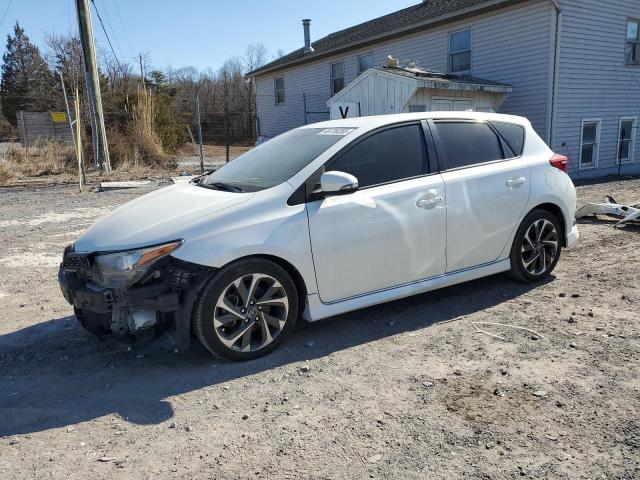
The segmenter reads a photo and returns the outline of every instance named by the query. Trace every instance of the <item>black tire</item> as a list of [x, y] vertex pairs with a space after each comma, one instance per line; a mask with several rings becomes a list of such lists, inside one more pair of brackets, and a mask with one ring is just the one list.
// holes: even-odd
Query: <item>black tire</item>
[[[548, 211], [540, 209], [534, 209], [523, 220], [516, 233], [510, 254], [511, 266], [508, 276], [515, 280], [526, 283], [535, 283], [545, 280], [554, 270], [560, 258], [563, 244], [563, 231], [559, 220], [555, 215]], [[535, 233], [535, 225], [546, 225], [547, 228], [543, 234], [548, 239], [545, 245], [541, 245], [539, 241], [530, 247], [531, 243], [525, 237], [532, 227]], [[525, 263], [537, 256], [537, 260], [534, 260], [539, 267], [540, 271], [536, 268], [531, 271], [532, 266], [526, 267]], [[557, 244], [553, 260], [549, 262], [550, 256], [549, 252], [553, 249], [552, 245], [554, 237]], [[555, 231], [555, 236], [551, 233], [551, 229], [545, 222], [552, 224]], [[537, 253], [538, 249], [542, 249], [542, 253]], [[532, 246], [533, 250], [529, 251]], [[542, 262], [544, 261], [544, 269]]]
[[[217, 272], [201, 291], [194, 309], [193, 325], [196, 336], [202, 345], [215, 356], [224, 359], [238, 361], [251, 360], [268, 354], [280, 345], [292, 331], [298, 316], [298, 292], [294, 281], [284, 269], [274, 262], [259, 258], [250, 258], [231, 263]], [[267, 308], [278, 308], [281, 320], [285, 319], [284, 324], [270, 342], [261, 347], [258, 345], [249, 351], [240, 351], [234, 344], [230, 347], [219, 337], [225, 335], [226, 326], [215, 328], [214, 323], [214, 315], [221, 315], [225, 317], [232, 317], [238, 313], [240, 306], [244, 305], [240, 295], [236, 295], [238, 302], [233, 314], [228, 310], [215, 306], [223, 294], [227, 295], [234, 282], [242, 281], [244, 285], [251, 284], [253, 278], [259, 278], [262, 274], [264, 281], [277, 280], [271, 285], [278, 285], [278, 292], [286, 292], [287, 307], [263, 307], [247, 307], [253, 310], [260, 308], [261, 312], [256, 312], [254, 327], [251, 327], [249, 320], [236, 319], [228, 323], [237, 328], [230, 336], [242, 330], [251, 328], [249, 349], [253, 347], [253, 338], [259, 336], [264, 340], [265, 334], [263, 328], [267, 328], [271, 338], [271, 328], [267, 322], [263, 323]], [[242, 337], [237, 341], [245, 341]], [[252, 315], [249, 311], [245, 315]], [[267, 289], [268, 284], [263, 289]]]

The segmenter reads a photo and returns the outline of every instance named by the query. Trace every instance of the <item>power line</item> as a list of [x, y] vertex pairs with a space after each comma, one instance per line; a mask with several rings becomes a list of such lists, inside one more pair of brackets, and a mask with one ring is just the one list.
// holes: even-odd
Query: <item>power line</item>
[[115, 31], [112, 25], [112, 23], [110, 19], [109, 11], [104, 0], [101, 0], [102, 7], [106, 18], [107, 24], [114, 38], [114, 42], [117, 49], [121, 56], [123, 56], [123, 51], [120, 45]]
[[115, 8], [116, 14], [127, 45], [129, 51], [129, 55], [133, 55], [134, 50], [133, 49], [126, 29], [118, 6], [117, 0], [113, 0], [113, 4]]
[[102, 19], [96, 5], [94, 0], [90, 0], [93, 5], [102, 28], [114, 57], [115, 60], [120, 70], [123, 71], [123, 68], [120, 63], [114, 49]]
[[0, 20], [0, 27], [2, 26], [5, 20], [11, 6], [13, 2], [13, 0], [10, 0]]

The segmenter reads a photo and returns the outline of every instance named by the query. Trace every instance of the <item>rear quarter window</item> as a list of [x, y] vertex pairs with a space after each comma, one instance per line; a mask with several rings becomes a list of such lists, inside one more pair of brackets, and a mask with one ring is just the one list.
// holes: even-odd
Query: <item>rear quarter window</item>
[[[492, 126], [499, 132], [511, 152], [505, 152], [505, 158], [522, 156], [525, 139], [525, 131], [523, 127], [519, 125], [503, 122], [491, 122]], [[506, 153], [512, 154], [510, 156]]]
[[501, 160], [503, 156], [501, 141], [488, 124], [481, 122], [457, 122], [446, 121], [442, 122], [436, 122], [437, 130], [444, 152], [447, 169], [454, 169], [471, 166], [494, 161]]

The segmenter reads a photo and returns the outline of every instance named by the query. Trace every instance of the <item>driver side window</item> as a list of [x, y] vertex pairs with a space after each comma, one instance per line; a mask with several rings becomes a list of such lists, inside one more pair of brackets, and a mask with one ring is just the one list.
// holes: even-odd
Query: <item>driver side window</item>
[[342, 171], [354, 175], [358, 180], [360, 188], [416, 177], [426, 174], [426, 152], [422, 128], [418, 123], [390, 128], [374, 134], [359, 142], [342, 154], [327, 167], [325, 171]]

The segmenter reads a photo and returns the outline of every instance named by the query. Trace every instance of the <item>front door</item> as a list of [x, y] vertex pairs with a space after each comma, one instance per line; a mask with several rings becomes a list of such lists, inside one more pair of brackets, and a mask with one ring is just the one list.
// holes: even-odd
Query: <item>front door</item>
[[433, 99], [432, 110], [435, 111], [467, 111], [472, 110], [473, 106], [471, 100], [467, 99]]
[[[528, 202], [530, 194], [530, 170], [521, 157], [522, 141], [510, 139], [514, 149], [521, 149], [516, 154], [502, 138], [486, 122], [448, 121], [435, 121], [440, 154], [443, 158], [442, 173], [447, 193], [447, 272], [453, 272], [497, 261], [509, 247], [507, 243]], [[513, 135], [525, 135], [522, 127], [513, 125], [511, 129]]]
[[354, 175], [359, 179], [360, 190], [351, 194], [326, 198], [307, 204], [312, 251], [320, 297], [323, 302], [328, 303], [374, 292], [444, 274], [446, 267], [445, 250], [446, 218], [444, 182], [438, 172], [429, 176], [424, 135], [420, 124], [406, 124], [385, 129], [369, 135], [327, 164], [325, 171], [343, 171]]

